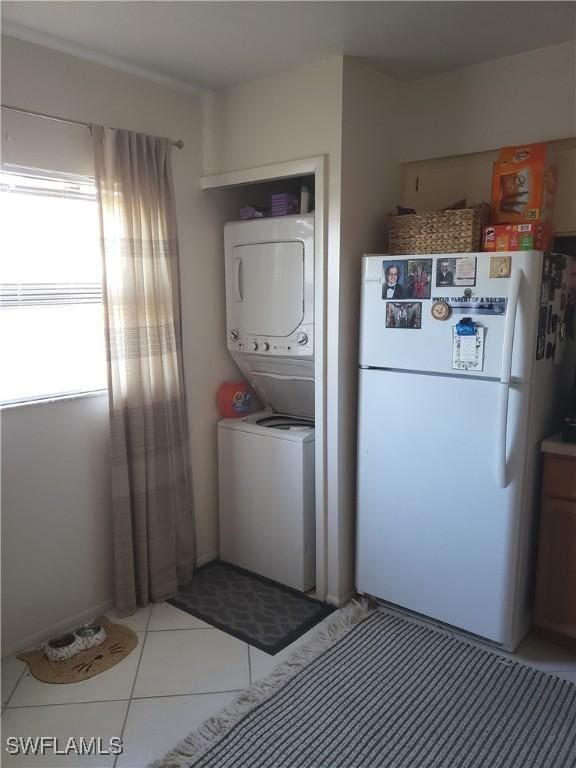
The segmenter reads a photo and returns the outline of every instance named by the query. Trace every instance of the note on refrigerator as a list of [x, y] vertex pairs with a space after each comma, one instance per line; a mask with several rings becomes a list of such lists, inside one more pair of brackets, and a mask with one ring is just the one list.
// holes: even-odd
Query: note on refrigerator
[[485, 328], [476, 325], [476, 330], [474, 334], [468, 335], [459, 335], [455, 326], [453, 330], [452, 368], [462, 370], [471, 370], [482, 371], [484, 366], [484, 338]]

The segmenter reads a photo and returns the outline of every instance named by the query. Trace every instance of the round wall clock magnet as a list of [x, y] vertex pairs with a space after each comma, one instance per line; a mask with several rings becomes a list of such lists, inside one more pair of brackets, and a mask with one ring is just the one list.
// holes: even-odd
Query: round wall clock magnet
[[439, 320], [447, 320], [451, 313], [450, 307], [447, 302], [443, 301], [435, 301], [432, 305], [431, 309], [431, 313], [434, 319]]

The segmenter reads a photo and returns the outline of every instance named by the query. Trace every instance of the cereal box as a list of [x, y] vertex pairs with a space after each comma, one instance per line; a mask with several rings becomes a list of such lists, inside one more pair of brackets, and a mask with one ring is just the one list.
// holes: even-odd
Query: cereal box
[[552, 240], [552, 231], [550, 225], [538, 221], [524, 224], [500, 224], [483, 227], [482, 250], [487, 251], [550, 250]]
[[518, 224], [539, 221], [545, 224], [550, 223], [555, 183], [555, 172], [549, 161], [548, 148], [546, 142], [515, 147], [507, 147], [502, 149], [493, 170], [491, 202], [491, 224]]

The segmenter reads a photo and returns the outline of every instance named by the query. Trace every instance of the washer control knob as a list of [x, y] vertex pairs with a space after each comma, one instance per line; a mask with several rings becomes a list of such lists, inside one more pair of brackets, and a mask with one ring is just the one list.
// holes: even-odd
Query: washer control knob
[[308, 341], [308, 336], [306, 333], [302, 332], [298, 334], [297, 339], [297, 343], [300, 345], [305, 345]]
[[254, 341], [254, 342], [251, 343], [251, 348], [253, 351], [257, 351], [258, 349], [258, 343]]
[[232, 329], [230, 332], [230, 337], [232, 341], [238, 341], [239, 337], [239, 333], [237, 329]]
[[270, 344], [268, 342], [264, 342], [263, 345], [264, 352], [265, 351], [269, 351], [270, 347]]

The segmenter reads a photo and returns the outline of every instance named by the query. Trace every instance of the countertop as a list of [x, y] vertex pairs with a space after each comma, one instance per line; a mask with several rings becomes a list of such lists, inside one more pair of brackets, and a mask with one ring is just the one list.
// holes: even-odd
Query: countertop
[[576, 443], [564, 442], [560, 431], [542, 442], [541, 451], [545, 453], [568, 456], [576, 458]]

